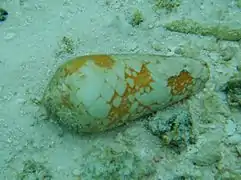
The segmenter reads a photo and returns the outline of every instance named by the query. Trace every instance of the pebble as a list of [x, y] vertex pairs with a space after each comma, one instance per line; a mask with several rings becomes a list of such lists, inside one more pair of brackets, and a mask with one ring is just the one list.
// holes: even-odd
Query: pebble
[[226, 133], [227, 131], [228, 136], [230, 136], [234, 134], [236, 130], [236, 125], [232, 120], [228, 120], [228, 122], [225, 127]]
[[237, 144], [241, 143], [241, 135], [239, 134], [235, 134], [233, 135], [228, 138], [228, 143], [231, 144]]
[[16, 103], [22, 105], [26, 103], [27, 101], [26, 100], [22, 98], [18, 98], [17, 100], [16, 98]]
[[129, 42], [131, 43], [126, 43], [125, 45], [128, 50], [133, 51], [137, 50], [138, 49], [138, 45], [134, 42]]
[[81, 174], [80, 170], [78, 169], [74, 169], [72, 172], [73, 175], [76, 176], [80, 176]]
[[151, 45], [152, 48], [156, 51], [161, 51], [163, 48], [159, 43], [155, 42], [154, 41]]
[[6, 34], [4, 38], [6, 40], [10, 40], [16, 37], [16, 33], [10, 32]]

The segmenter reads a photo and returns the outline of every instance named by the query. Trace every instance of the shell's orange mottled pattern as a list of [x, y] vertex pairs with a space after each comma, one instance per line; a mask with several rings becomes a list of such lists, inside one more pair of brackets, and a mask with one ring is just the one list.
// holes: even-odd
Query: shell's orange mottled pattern
[[175, 95], [181, 94], [184, 93], [184, 92], [188, 87], [190, 85], [193, 83], [193, 79], [190, 73], [186, 71], [181, 71], [178, 75], [172, 76], [168, 79], [168, 85], [171, 89], [172, 94]]
[[72, 62], [67, 62], [65, 67], [64, 68], [64, 73], [65, 77], [71, 75], [77, 71], [86, 63], [86, 59], [85, 61], [84, 59], [80, 61], [78, 58], [76, 58], [71, 61]]
[[[100, 67], [105, 68], [111, 68], [113, 67], [115, 62], [110, 56], [106, 55], [96, 55], [91, 57], [93, 58], [95, 64]], [[86, 60], [88, 58], [87, 56]]]
[[64, 68], [65, 76], [66, 76], [70, 75], [74, 73], [82, 67], [87, 61], [91, 59], [97, 66], [104, 68], [109, 68], [113, 67], [113, 66], [115, 62], [110, 56], [106, 55], [94, 55], [90, 56], [86, 56], [80, 57], [75, 58], [69, 62], [67, 62]]
[[[139, 107], [143, 107], [145, 109], [149, 109], [149, 108], [141, 103], [141, 102], [134, 98], [131, 101], [129, 97], [131, 96], [135, 97], [135, 94], [141, 90], [142, 88], [143, 90], [147, 88], [152, 89], [150, 84], [154, 81], [153, 80], [151, 74], [147, 68], [145, 64], [143, 64], [141, 68], [140, 72], [136, 72], [134, 69], [130, 68], [127, 67], [130, 73], [132, 74], [125, 73], [125, 77], [126, 81], [128, 79], [133, 80], [133, 85], [128, 84], [128, 83], [122, 96], [118, 95], [116, 91], [112, 98], [109, 104], [111, 104], [111, 108], [109, 112], [108, 119], [110, 120], [109, 125], [112, 125], [116, 120], [120, 120], [123, 116], [127, 116], [128, 119], [130, 115], [131, 115], [129, 111], [129, 110], [134, 103], [137, 103]], [[121, 99], [120, 105], [116, 107], [112, 105], [114, 100], [117, 98]]]

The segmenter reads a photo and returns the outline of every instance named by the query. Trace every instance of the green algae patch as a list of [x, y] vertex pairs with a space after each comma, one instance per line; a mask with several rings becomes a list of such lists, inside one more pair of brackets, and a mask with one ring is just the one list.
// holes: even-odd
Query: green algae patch
[[236, 0], [237, 7], [240, 8], [241, 8], [241, 0]]
[[7, 17], [8, 13], [5, 9], [1, 8], [0, 9], [0, 22], [5, 21]]
[[155, 2], [154, 9], [157, 10], [164, 9], [168, 11], [166, 12], [171, 12], [175, 9], [177, 9], [180, 5], [181, 1], [179, 0], [155, 0]]
[[220, 25], [220, 24], [216, 26], [202, 24], [190, 19], [186, 19], [182, 20], [176, 20], [166, 24], [163, 26], [168, 30], [183, 33], [190, 34], [194, 34], [206, 36], [213, 36], [220, 40], [237, 41], [241, 40], [241, 28], [237, 29], [231, 28], [225, 25]]
[[24, 167], [23, 167], [22, 171], [18, 173], [16, 179], [19, 180], [31, 180], [29, 179], [36, 180], [52, 180], [53, 178], [52, 174], [51, 173], [47, 167], [45, 167], [45, 165], [37, 161], [33, 160], [27, 160], [23, 162]]
[[136, 9], [138, 10], [135, 10], [132, 16], [131, 23], [131, 24], [133, 27], [136, 26], [140, 25], [144, 20], [143, 14], [142, 14], [140, 10]]

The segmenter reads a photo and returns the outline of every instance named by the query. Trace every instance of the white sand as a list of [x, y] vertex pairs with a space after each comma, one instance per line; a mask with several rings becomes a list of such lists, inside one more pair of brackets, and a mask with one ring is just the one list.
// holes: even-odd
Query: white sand
[[[67, 132], [62, 133], [59, 127], [39, 118], [38, 107], [30, 100], [35, 98], [40, 99], [43, 91], [57, 66], [70, 57], [92, 53], [104, 53], [145, 52], [172, 55], [177, 48], [184, 46], [186, 55], [205, 59], [210, 65], [212, 72], [212, 77], [207, 85], [208, 89], [218, 88], [217, 92], [210, 92], [211, 95], [217, 95], [217, 108], [215, 114], [210, 110], [214, 119], [221, 119], [217, 125], [217, 120], [206, 125], [205, 133], [200, 136], [197, 146], [213, 137], [213, 139], [226, 138], [228, 134], [240, 136], [241, 124], [237, 118], [233, 117], [226, 103], [224, 96], [218, 89], [233, 75], [241, 53], [239, 43], [221, 41], [217, 43], [215, 37], [204, 37], [171, 32], [163, 29], [161, 24], [183, 17], [187, 17], [201, 22], [212, 23], [226, 22], [231, 27], [241, 27], [241, 10], [234, 5], [236, 1], [216, 0], [183, 0], [177, 12], [169, 14], [162, 13], [159, 15], [152, 10], [154, 0], [125, 0], [121, 1], [111, 0], [108, 6], [105, 0], [42, 0], [38, 1], [28, 0], [0, 0], [0, 6], [8, 11], [9, 15], [6, 21], [0, 24], [0, 180], [16, 180], [16, 175], [22, 171], [24, 161], [33, 159], [38, 162], [44, 163], [51, 173], [54, 180], [78, 179], [82, 157], [93, 145], [99, 142], [103, 144], [114, 141], [116, 132], [126, 131], [125, 137], [132, 141], [138, 140], [134, 148], [142, 154], [148, 153], [147, 158], [154, 154], [166, 156], [168, 162], [173, 162], [173, 166], [169, 170], [176, 167], [175, 160], [183, 162], [178, 171], [182, 173], [195, 173], [189, 170], [189, 163], [184, 160], [189, 152], [181, 157], [172, 155], [160, 148], [160, 141], [144, 129], [142, 124], [138, 122], [129, 127], [119, 129], [113, 132], [102, 135], [85, 136], [73, 135]], [[65, 54], [57, 59], [56, 54], [59, 50], [59, 43], [64, 36], [72, 38], [77, 45], [73, 54]], [[234, 47], [240, 52], [226, 65], [220, 57], [220, 47]], [[130, 16], [136, 7], [144, 14], [144, 22], [138, 27], [133, 27], [129, 24]], [[160, 165], [156, 177], [162, 177], [171, 179], [172, 175]], [[193, 113], [199, 108], [200, 102], [193, 97], [189, 102], [193, 105], [191, 109]], [[203, 172], [212, 179], [211, 167], [204, 167]], [[226, 164], [232, 164], [234, 156], [227, 158]], [[228, 133], [222, 128], [230, 121]], [[235, 153], [230, 149], [225, 149], [224, 154]], [[241, 140], [237, 138], [240, 144]]]

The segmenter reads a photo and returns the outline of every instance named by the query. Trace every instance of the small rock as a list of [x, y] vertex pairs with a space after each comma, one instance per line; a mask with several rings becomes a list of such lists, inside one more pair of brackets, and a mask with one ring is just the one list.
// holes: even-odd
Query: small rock
[[129, 49], [131, 51], [136, 51], [134, 50], [138, 49], [138, 45], [135, 43], [128, 43], [127, 45], [127, 49]]
[[199, 151], [194, 154], [193, 155], [191, 158], [192, 162], [196, 165], [201, 166], [206, 166], [211, 165], [215, 163], [216, 163], [221, 160], [222, 156], [221, 155], [220, 145], [218, 141], [210, 141], [206, 143], [199, 149]]
[[241, 135], [239, 134], [235, 134], [233, 135], [228, 138], [228, 143], [231, 144], [237, 144], [241, 143]]
[[222, 49], [221, 50], [221, 54], [222, 58], [224, 61], [228, 61], [232, 59], [236, 53], [238, 51], [233, 47], [226, 47]]
[[154, 50], [157, 51], [161, 51], [163, 49], [161, 45], [159, 43], [155, 42], [154, 41], [151, 45]]
[[228, 135], [229, 136], [233, 135], [236, 130], [236, 125], [232, 120], [228, 120], [228, 122], [225, 127], [226, 131]]
[[149, 29], [153, 29], [154, 27], [154, 25], [153, 24], [149, 24], [148, 27]]
[[4, 38], [6, 40], [10, 40], [12, 39], [17, 35], [14, 33], [9, 32], [11, 33], [7, 33]]
[[241, 80], [240, 76], [241, 74], [239, 71], [239, 73], [233, 76], [230, 80], [231, 81], [228, 81], [226, 90], [227, 94], [228, 100], [229, 105], [234, 107], [239, 108], [241, 107]]
[[236, 150], [239, 156], [241, 156], [241, 144], [240, 144], [236, 146]]
[[16, 98], [16, 103], [20, 105], [22, 105], [26, 103], [27, 101], [26, 100], [22, 98], [18, 98], [17, 100]]

